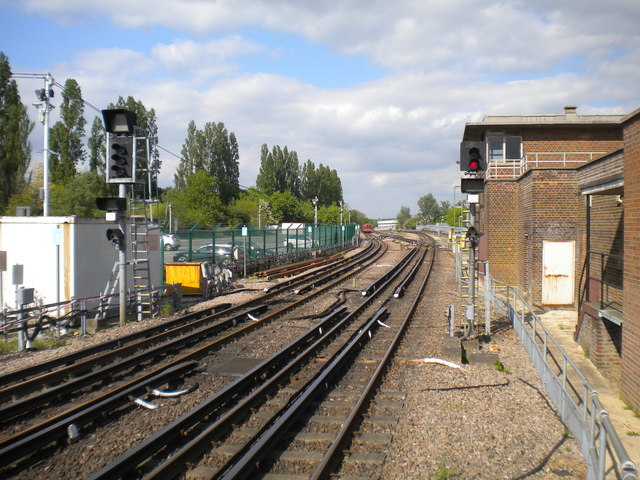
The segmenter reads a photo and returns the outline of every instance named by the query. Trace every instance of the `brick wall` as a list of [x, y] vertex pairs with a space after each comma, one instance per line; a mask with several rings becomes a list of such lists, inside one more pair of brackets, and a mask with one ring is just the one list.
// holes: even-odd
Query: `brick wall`
[[575, 264], [579, 263], [580, 248], [577, 242], [579, 235], [579, 197], [576, 171], [571, 169], [555, 170], [531, 170], [521, 178], [521, 199], [523, 215], [523, 237], [526, 241], [523, 250], [527, 258], [521, 260], [523, 274], [522, 281], [533, 303], [539, 303], [542, 299], [542, 267], [543, 241], [576, 241], [576, 251]]
[[561, 127], [556, 125], [552, 126], [524, 129], [523, 134], [523, 153], [538, 152], [611, 152], [621, 149], [623, 146], [621, 129], [617, 126], [603, 127], [598, 127], [583, 125]]
[[589, 312], [583, 312], [583, 317], [581, 323], [581, 327], [576, 341], [583, 349], [593, 363], [610, 382], [616, 387], [620, 387], [621, 373], [621, 363], [620, 350], [622, 330], [619, 326], [599, 317], [597, 311], [589, 309]]
[[623, 206], [617, 199], [617, 195], [592, 195], [591, 199], [590, 220], [590, 248], [592, 253], [590, 257], [590, 276], [595, 277], [602, 282], [592, 281], [589, 290], [589, 301], [596, 302], [602, 301], [607, 304], [616, 303], [621, 306], [623, 302], [623, 277], [624, 223]]
[[519, 219], [517, 196], [518, 186], [516, 181], [487, 181], [479, 215], [480, 229], [485, 232], [487, 247], [487, 257], [489, 261], [491, 276], [500, 281], [512, 285], [517, 285], [518, 275], [517, 269], [519, 253], [516, 238], [518, 234], [518, 217]]
[[622, 370], [621, 387], [623, 399], [640, 413], [640, 115], [636, 114], [629, 119], [624, 125], [624, 169], [625, 173], [624, 200], [625, 219], [624, 228], [625, 247], [624, 252], [624, 303], [622, 345]]

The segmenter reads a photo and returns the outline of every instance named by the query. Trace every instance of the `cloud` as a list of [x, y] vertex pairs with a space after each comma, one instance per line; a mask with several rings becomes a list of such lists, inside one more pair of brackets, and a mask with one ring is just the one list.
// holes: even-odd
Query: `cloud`
[[233, 35], [218, 40], [201, 43], [191, 40], [178, 40], [171, 44], [159, 44], [154, 47], [151, 53], [152, 57], [158, 61], [161, 67], [173, 75], [193, 77], [197, 78], [201, 81], [219, 76], [237, 73], [238, 69], [237, 64], [233, 61], [242, 56], [259, 54], [265, 51], [264, 46], [248, 41], [237, 35]]
[[[73, 0], [24, 0], [14, 5], [69, 25], [106, 16], [115, 24], [142, 31], [161, 27], [171, 32], [148, 48], [84, 48], [64, 62], [49, 66], [59, 82], [75, 77], [89, 102], [103, 106], [129, 94], [156, 111], [161, 145], [178, 155], [191, 119], [201, 128], [207, 122], [221, 122], [236, 135], [240, 145], [242, 185], [253, 185], [259, 166], [259, 153], [261, 144], [288, 146], [302, 159], [336, 168], [343, 181], [346, 203], [370, 215], [394, 216], [402, 204], [417, 212], [415, 201], [429, 192], [441, 200], [451, 200], [459, 177], [456, 163], [464, 123], [491, 114], [562, 113], [563, 105], [578, 105], [580, 113], [620, 113], [635, 110], [640, 100], [637, 85], [640, 80], [640, 44], [635, 19], [640, 18], [640, 5], [637, 1], [573, 2], [509, 0], [411, 1], [356, 0], [347, 2], [278, 0], [210, 1], [183, 0], [144, 2]], [[248, 34], [255, 27], [270, 32], [288, 33], [329, 49], [329, 54], [350, 57], [356, 55], [384, 68], [385, 74], [374, 80], [333, 88], [321, 88], [293, 74], [278, 74], [277, 68], [254, 70], [241, 62], [248, 58], [271, 59], [288, 48]], [[161, 185], [170, 185], [178, 159], [162, 152]]]

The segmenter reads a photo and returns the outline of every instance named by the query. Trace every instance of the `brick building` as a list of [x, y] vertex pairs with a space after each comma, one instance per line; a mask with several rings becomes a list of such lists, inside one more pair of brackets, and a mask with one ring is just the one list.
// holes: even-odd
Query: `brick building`
[[487, 168], [484, 193], [480, 195], [475, 226], [485, 234], [480, 241], [479, 258], [488, 260], [492, 277], [516, 287], [533, 304], [579, 309], [579, 320], [575, 339], [589, 351], [592, 361], [611, 378], [618, 379], [626, 401], [640, 411], [640, 323], [631, 312], [640, 308], [640, 241], [632, 236], [640, 224], [639, 215], [630, 216], [633, 209], [640, 210], [640, 171], [634, 179], [624, 174], [635, 161], [640, 169], [640, 110], [629, 115], [579, 115], [574, 107], [566, 107], [562, 115], [486, 116], [482, 122], [466, 123], [463, 136], [463, 141], [483, 141], [486, 147]]
[[622, 341], [621, 392], [624, 400], [635, 408], [636, 412], [640, 413], [640, 313], [640, 230], [640, 108], [626, 117], [622, 122], [624, 135], [624, 208], [625, 212], [624, 229], [625, 246], [624, 251], [623, 330]]

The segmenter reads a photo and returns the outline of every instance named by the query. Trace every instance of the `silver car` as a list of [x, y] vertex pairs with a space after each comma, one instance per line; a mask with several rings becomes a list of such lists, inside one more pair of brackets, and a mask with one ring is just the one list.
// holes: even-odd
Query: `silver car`
[[173, 251], [179, 249], [181, 244], [180, 239], [177, 235], [169, 233], [163, 235], [164, 250], [168, 251]]

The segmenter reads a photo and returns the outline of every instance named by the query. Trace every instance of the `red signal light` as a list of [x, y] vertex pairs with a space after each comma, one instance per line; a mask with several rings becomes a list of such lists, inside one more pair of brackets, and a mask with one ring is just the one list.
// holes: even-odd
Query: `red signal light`
[[480, 169], [480, 151], [476, 148], [470, 148], [468, 155], [469, 158], [468, 163], [468, 167], [469, 171], [476, 172]]

